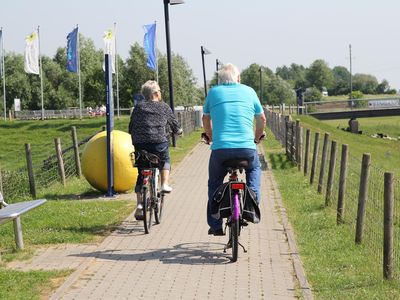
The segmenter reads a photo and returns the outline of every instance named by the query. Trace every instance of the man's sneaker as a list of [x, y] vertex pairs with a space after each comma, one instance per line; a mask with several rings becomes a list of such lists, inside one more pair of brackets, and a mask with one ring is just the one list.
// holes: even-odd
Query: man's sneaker
[[224, 236], [225, 234], [222, 228], [221, 229], [217, 229], [215, 230], [210, 227], [208, 231], [209, 236], [210, 235], [219, 236]]
[[170, 193], [172, 191], [172, 187], [168, 186], [170, 185], [164, 184], [163, 184], [161, 188], [162, 192], [166, 193]]
[[134, 215], [137, 221], [138, 220], [143, 220], [144, 216], [143, 218], [143, 208], [142, 204], [138, 204]]

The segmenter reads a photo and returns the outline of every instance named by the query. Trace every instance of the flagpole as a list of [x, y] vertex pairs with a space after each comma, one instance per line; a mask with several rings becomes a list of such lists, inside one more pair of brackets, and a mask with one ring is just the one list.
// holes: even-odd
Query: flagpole
[[114, 22], [114, 34], [115, 52], [115, 59], [116, 77], [116, 87], [117, 105], [117, 117], [119, 120], [120, 114], [119, 95], [119, 84], [118, 69], [119, 71], [118, 64], [117, 47], [116, 30], [116, 22]]
[[7, 110], [6, 105], [6, 96], [5, 73], [5, 59], [4, 44], [4, 40], [3, 29], [2, 27], [0, 28], [1, 34], [1, 38], [2, 46], [1, 44], [2, 64], [3, 90], [4, 110], [4, 118], [5, 122], [7, 120], [7, 116], [6, 111]]
[[[157, 34], [155, 31], [155, 46], [156, 62], [156, 80], [158, 84], [159, 81], [159, 75], [158, 60], [157, 45]], [[155, 19], [155, 24], [157, 23]], [[156, 27], [157, 29], [157, 26]]]
[[79, 39], [79, 32], [78, 23], [76, 26], [78, 30], [77, 31], [77, 52], [78, 70], [78, 77], [79, 95], [79, 116], [81, 120], [82, 118], [82, 100], [81, 83], [81, 78], [80, 61], [80, 53], [79, 46], [80, 48]]
[[41, 112], [42, 118], [43, 121], [44, 119], [44, 107], [43, 90], [43, 84], [42, 63], [40, 47], [40, 27], [39, 25], [37, 29], [38, 35], [38, 45], [39, 55], [40, 71], [40, 75], [41, 93], [41, 108], [42, 114]]

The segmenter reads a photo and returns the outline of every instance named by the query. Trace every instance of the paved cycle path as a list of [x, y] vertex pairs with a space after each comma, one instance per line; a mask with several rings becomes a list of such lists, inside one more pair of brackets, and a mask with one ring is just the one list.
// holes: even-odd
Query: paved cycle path
[[200, 144], [172, 171], [172, 183], [174, 190], [166, 199], [166, 211], [161, 224], [152, 227], [150, 234], [145, 235], [142, 222], [137, 222], [131, 214], [116, 231], [109, 236], [100, 244], [59, 246], [55, 249], [44, 250], [27, 265], [15, 263], [14, 267], [22, 269], [41, 269], [72, 268], [77, 269], [53, 295], [50, 299], [296, 299], [300, 292], [294, 289], [302, 285], [302, 279], [298, 280], [295, 270], [296, 262], [295, 256], [281, 219], [281, 204], [275, 182], [271, 171], [264, 168], [262, 178], [262, 201], [261, 208], [262, 220], [258, 225], [250, 224], [241, 232], [241, 243], [248, 249], [246, 254], [239, 248], [239, 260], [232, 264], [229, 259], [231, 252], [222, 253], [228, 236], [216, 237], [207, 235], [206, 213], [208, 165], [210, 151], [208, 145]]

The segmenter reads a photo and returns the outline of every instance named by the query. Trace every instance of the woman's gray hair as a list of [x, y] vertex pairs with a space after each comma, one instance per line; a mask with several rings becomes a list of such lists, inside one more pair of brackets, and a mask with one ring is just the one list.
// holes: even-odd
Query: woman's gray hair
[[160, 88], [157, 82], [153, 80], [149, 80], [142, 85], [141, 89], [141, 93], [147, 101], [148, 100], [152, 100], [153, 98], [153, 94], [160, 90]]
[[240, 74], [239, 70], [236, 66], [231, 63], [226, 63], [228, 64], [223, 65], [221, 69], [218, 72], [218, 80], [220, 84], [229, 83], [238, 83]]

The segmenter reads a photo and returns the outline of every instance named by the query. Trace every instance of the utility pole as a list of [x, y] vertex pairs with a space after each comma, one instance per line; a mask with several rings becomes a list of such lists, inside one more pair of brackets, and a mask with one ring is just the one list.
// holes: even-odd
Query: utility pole
[[352, 99], [352, 59], [351, 44], [349, 44], [349, 48], [350, 60], [350, 99]]

